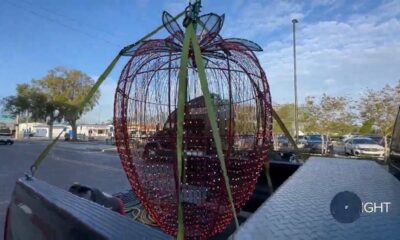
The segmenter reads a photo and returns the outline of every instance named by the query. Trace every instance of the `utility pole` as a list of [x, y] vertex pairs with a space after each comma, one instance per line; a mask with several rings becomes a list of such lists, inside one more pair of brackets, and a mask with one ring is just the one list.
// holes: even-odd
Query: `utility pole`
[[16, 139], [20, 139], [20, 131], [19, 133], [20, 129], [19, 124], [20, 118], [20, 114], [18, 113], [16, 117], [15, 130], [15, 137]]
[[295, 141], [297, 145], [298, 143], [299, 134], [298, 117], [298, 107], [297, 88], [297, 75], [296, 56], [296, 37], [295, 33], [296, 27], [296, 23], [298, 23], [298, 20], [294, 18], [293, 20], [292, 18], [293, 28], [293, 48], [294, 68], [294, 94], [295, 98], [294, 111], [295, 133]]

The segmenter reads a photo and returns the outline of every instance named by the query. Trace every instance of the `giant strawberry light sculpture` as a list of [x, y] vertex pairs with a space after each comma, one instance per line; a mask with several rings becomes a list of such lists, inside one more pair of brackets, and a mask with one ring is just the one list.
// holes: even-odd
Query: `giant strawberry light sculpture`
[[223, 25], [224, 17], [212, 13], [198, 17], [198, 6], [190, 4], [184, 23], [186, 28], [185, 32], [170, 14], [164, 12], [162, 19], [169, 36], [163, 39], [147, 40], [123, 53], [131, 57], [122, 72], [115, 94], [114, 119], [117, 146], [121, 161], [130, 183], [144, 206], [164, 231], [171, 235], [184, 237], [188, 239], [208, 238], [224, 230], [227, 225], [232, 222], [237, 211], [243, 206], [254, 190], [257, 178], [263, 165], [267, 160], [267, 151], [270, 146], [272, 126], [272, 112], [270, 94], [266, 76], [254, 52], [263, 50], [256, 44], [247, 40], [234, 38], [224, 39], [219, 33]]

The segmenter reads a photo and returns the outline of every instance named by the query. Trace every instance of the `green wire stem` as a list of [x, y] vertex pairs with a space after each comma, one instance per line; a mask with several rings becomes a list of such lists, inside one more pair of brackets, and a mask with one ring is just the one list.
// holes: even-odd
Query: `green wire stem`
[[198, 73], [201, 87], [204, 97], [209, 119], [211, 124], [212, 132], [216, 147], [218, 156], [223, 174], [224, 179], [227, 192], [228, 196], [231, 206], [232, 213], [234, 217], [236, 228], [240, 226], [237, 217], [232, 195], [229, 179], [225, 162], [224, 155], [222, 148], [222, 143], [217, 122], [217, 114], [215, 105], [212, 99], [209, 91], [204, 62], [202, 57], [200, 47], [196, 36], [193, 29], [193, 26], [189, 26], [189, 30], [193, 31], [192, 42], [196, 64], [197, 64]]

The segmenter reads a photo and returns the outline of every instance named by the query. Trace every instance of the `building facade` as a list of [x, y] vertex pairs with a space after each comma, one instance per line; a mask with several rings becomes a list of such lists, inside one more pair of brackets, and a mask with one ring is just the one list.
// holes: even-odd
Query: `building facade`
[[[112, 140], [114, 137], [114, 129], [113, 125], [101, 124], [81, 124], [77, 126], [77, 136], [79, 140]], [[18, 131], [21, 138], [33, 137], [42, 138], [49, 138], [49, 134], [50, 130], [48, 125], [44, 123], [20, 123]], [[72, 136], [72, 128], [70, 125], [62, 124], [53, 124], [53, 137], [57, 136], [65, 129], [66, 129], [65, 133]]]

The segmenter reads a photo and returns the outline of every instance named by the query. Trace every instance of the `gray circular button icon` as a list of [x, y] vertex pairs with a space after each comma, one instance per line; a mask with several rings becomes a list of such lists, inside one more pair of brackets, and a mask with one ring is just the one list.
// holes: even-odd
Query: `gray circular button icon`
[[343, 223], [351, 223], [358, 219], [360, 216], [362, 209], [362, 202], [360, 198], [354, 193], [349, 191], [343, 191], [335, 195], [335, 196], [332, 200], [330, 206], [330, 211], [332, 215], [338, 222]]

